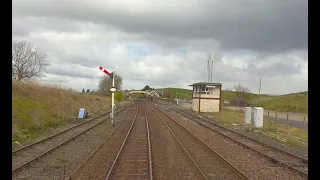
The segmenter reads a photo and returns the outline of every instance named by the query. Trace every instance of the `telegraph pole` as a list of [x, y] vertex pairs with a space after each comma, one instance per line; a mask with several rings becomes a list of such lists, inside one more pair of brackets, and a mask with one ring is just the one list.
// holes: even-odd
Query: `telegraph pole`
[[260, 77], [259, 90], [259, 94], [260, 96], [261, 86], [261, 79]]

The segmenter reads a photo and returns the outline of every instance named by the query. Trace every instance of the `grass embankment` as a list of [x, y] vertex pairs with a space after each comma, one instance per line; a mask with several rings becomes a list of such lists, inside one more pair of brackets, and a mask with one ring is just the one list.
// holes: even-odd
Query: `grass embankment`
[[156, 90], [163, 91], [164, 95], [165, 96], [169, 96], [173, 98], [184, 99], [191, 99], [192, 97], [192, 90], [188, 89], [178, 88], [172, 88], [168, 87], [170, 88], [166, 88], [154, 89]]
[[259, 99], [255, 102], [253, 102], [253, 105], [258, 105], [262, 107], [264, 107], [264, 109], [279, 111], [284, 112], [291, 112], [304, 113], [308, 113], [308, 92], [301, 92], [299, 93], [294, 93], [285, 95], [277, 96], [266, 99]]
[[[244, 97], [244, 101], [245, 99], [250, 105], [251, 106], [257, 106], [262, 107], [267, 110], [286, 112], [307, 113], [308, 113], [308, 92], [306, 91], [307, 92], [302, 92], [283, 95], [277, 96], [270, 96], [254, 94], [251, 93]], [[231, 100], [237, 98], [237, 96], [235, 92], [229, 91], [222, 91], [222, 101], [227, 100]]]
[[306, 151], [308, 150], [308, 132], [304, 131], [300, 129], [289, 126], [282, 124], [277, 123], [273, 121], [264, 120], [264, 128], [256, 128], [252, 125], [243, 125], [244, 117], [244, 112], [239, 112], [223, 109], [218, 113], [206, 113], [206, 116], [211, 118], [218, 122], [219, 122], [227, 126], [230, 126], [234, 128], [244, 128], [245, 131], [253, 133], [261, 137], [266, 138], [272, 138], [283, 144]]
[[[270, 96], [254, 94], [251, 93], [246, 96], [243, 97], [245, 101], [247, 101], [250, 105], [251, 106], [255, 106], [262, 107], [267, 110], [285, 112], [287, 112], [308, 113], [308, 91], [304, 92], [302, 92], [289, 94], [278, 96]], [[187, 99], [191, 99], [192, 97], [192, 90], [187, 89], [175, 88], [165, 88], [161, 89], [156, 89], [158, 90], [162, 90], [165, 95], [167, 90], [167, 95], [169, 95], [173, 97], [171, 98]], [[221, 98], [222, 98], [222, 102], [224, 102], [224, 100], [231, 100], [237, 98], [237, 94], [235, 92], [231, 91], [222, 91]]]
[[66, 124], [69, 120], [77, 118], [79, 108], [85, 108], [89, 114], [89, 118], [99, 115], [104, 111], [111, 108], [111, 104], [109, 98], [85, 93], [76, 93], [76, 92], [55, 87], [51, 87], [33, 83], [24, 83], [12, 82], [12, 142], [18, 141], [21, 144], [36, 138], [40, 135], [48, 132], [53, 128]]

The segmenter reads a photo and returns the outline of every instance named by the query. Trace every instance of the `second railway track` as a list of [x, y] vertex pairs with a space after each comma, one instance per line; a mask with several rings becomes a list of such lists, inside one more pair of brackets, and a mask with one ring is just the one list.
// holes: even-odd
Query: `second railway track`
[[179, 114], [187, 118], [196, 122], [202, 126], [211, 130], [233, 141], [238, 144], [250, 149], [271, 160], [283, 166], [288, 168], [306, 178], [308, 177], [308, 160], [305, 158], [291, 154], [292, 153], [277, 148], [269, 145], [265, 143], [242, 134], [224, 127], [204, 118], [198, 117], [192, 114], [186, 112], [182, 110], [178, 110], [173, 108], [169, 108]]
[[[108, 119], [110, 119], [105, 116], [109, 113], [104, 114], [89, 120], [87, 120], [81, 123], [56, 134], [19, 149], [12, 152], [12, 175], [18, 172], [29, 165], [33, 162], [43, 157], [55, 149], [70, 141], [75, 138], [84, 133]], [[115, 112], [118, 113], [128, 108], [130, 106], [126, 106], [120, 108]]]
[[165, 125], [176, 139], [184, 150], [193, 163], [196, 168], [197, 168], [203, 179], [250, 179], [240, 171], [201, 140], [195, 136], [195, 135], [184, 127], [178, 122], [168, 114], [155, 107], [153, 108], [157, 109], [153, 111]]

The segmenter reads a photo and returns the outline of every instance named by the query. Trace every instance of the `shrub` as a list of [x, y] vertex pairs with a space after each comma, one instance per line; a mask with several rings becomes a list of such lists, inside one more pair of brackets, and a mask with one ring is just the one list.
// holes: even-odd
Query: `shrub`
[[[122, 100], [122, 93], [116, 92], [115, 92], [114, 96], [116, 101], [119, 102], [123, 101]], [[109, 93], [108, 97], [109, 95], [110, 99], [112, 97], [112, 93]]]

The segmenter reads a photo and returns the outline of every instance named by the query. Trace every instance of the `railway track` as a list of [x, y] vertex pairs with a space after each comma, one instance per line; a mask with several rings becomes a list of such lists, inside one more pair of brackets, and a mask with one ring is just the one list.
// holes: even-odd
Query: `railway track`
[[129, 109], [129, 111], [126, 115], [126, 116], [123, 121], [120, 122], [115, 128], [105, 139], [102, 143], [98, 145], [96, 149], [94, 150], [93, 151], [79, 166], [66, 178], [66, 180], [70, 180], [75, 178], [81, 169], [84, 168], [87, 163], [96, 155], [97, 155], [98, 151], [101, 150], [106, 143], [117, 131], [120, 127], [130, 115], [131, 109]]
[[208, 145], [198, 138], [191, 132], [183, 126], [168, 114], [158, 108], [153, 106], [149, 106], [157, 110], [152, 110], [158, 117], [163, 123], [171, 133], [192, 162], [196, 168], [203, 179], [250, 179], [240, 171], [224, 158], [211, 148]]
[[233, 130], [227, 128], [221, 125], [215, 123], [208, 119], [199, 117], [181, 110], [171, 108], [169, 109], [178, 113], [187, 118], [196, 122], [202, 126], [215, 132], [231, 140], [236, 143], [241, 145], [244, 147], [252, 150], [269, 159], [275, 163], [283, 166], [288, 168], [293, 171], [296, 172], [306, 178], [308, 178], [308, 159], [303, 157], [298, 156], [291, 153], [267, 144], [261, 141], [252, 138], [246, 135]]
[[105, 179], [107, 180], [112, 179], [153, 179], [152, 174], [152, 167], [151, 152], [150, 137], [148, 120], [145, 108], [142, 104], [138, 103], [138, 111], [122, 144], [111, 166]]
[[151, 134], [150, 135], [151, 141], [153, 169], [153, 176], [154, 180], [159, 179], [159, 180], [166, 179], [189, 179], [196, 180], [203, 179], [202, 175], [199, 172], [193, 164], [193, 163], [190, 159], [177, 141], [171, 133], [163, 123], [158, 117], [152, 110], [153, 109], [146, 106], [146, 111], [148, 116], [150, 127]]
[[[104, 118], [109, 113], [106, 113], [99, 116], [89, 120], [87, 120], [79, 124], [60, 132], [41, 140], [24, 147], [16, 150], [12, 152], [12, 175], [18, 172], [32, 163], [47, 155], [49, 153], [65, 144], [79, 136], [84, 133], [97, 126], [105, 121], [110, 118]], [[116, 114], [128, 108], [130, 106], [124, 106], [115, 112]]]

